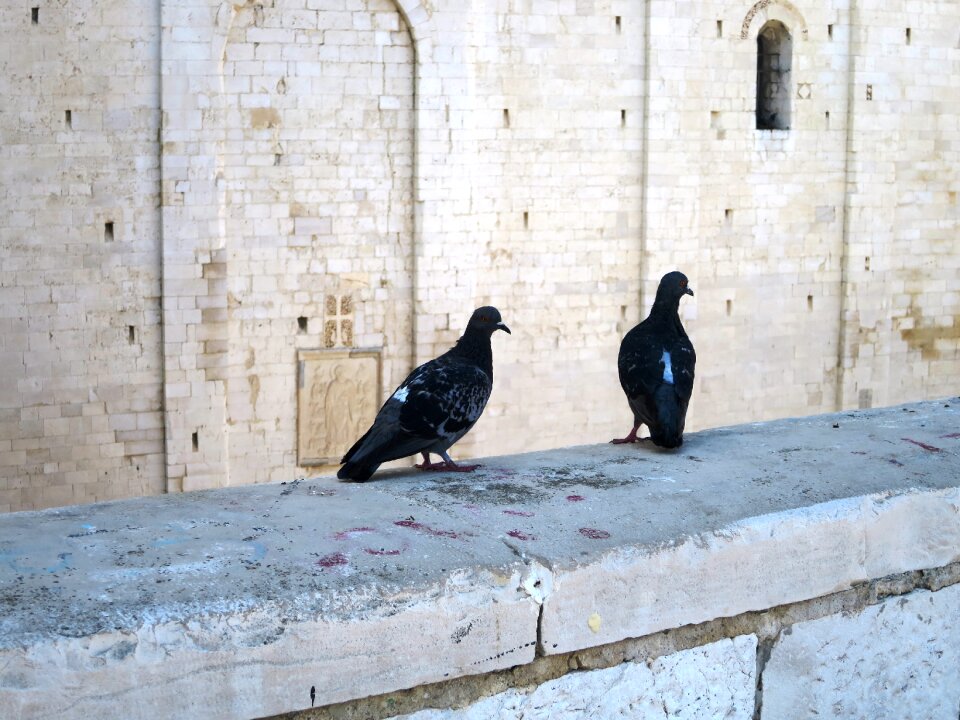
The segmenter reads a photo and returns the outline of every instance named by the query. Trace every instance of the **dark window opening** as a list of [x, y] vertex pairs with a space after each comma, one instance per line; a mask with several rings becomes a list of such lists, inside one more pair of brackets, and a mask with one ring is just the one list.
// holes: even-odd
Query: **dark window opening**
[[39, 7], [32, 7], [31, 10], [31, 21], [33, 25], [37, 25], [39, 22]]
[[722, 38], [722, 29], [723, 25], [722, 20], [717, 20], [716, 23], [716, 37], [718, 38]]
[[779, 21], [769, 21], [761, 30], [757, 39], [756, 125], [758, 130], [790, 129], [791, 101], [791, 91], [792, 41], [788, 29]]
[[65, 124], [68, 129], [72, 129], [72, 110], [65, 110]]
[[112, 242], [114, 239], [114, 224], [111, 220], [111, 222], [106, 222], [104, 226], [104, 240], [107, 242]]
[[305, 316], [301, 316], [297, 318], [298, 332], [299, 334], [303, 334], [307, 333], [308, 329], [308, 318]]

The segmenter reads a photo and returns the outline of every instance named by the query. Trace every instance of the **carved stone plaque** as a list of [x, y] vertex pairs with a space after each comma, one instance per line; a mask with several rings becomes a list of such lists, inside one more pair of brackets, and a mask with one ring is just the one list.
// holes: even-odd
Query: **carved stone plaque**
[[334, 350], [300, 350], [298, 361], [298, 465], [306, 466], [338, 464], [343, 455], [371, 424], [380, 405], [381, 354], [379, 350], [359, 350], [338, 349]]

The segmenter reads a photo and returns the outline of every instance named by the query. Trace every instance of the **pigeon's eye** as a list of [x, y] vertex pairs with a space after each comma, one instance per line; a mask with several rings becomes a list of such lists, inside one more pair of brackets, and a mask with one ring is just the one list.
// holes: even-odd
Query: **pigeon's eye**
[[686, 288], [687, 285], [687, 281], [685, 280], [680, 280], [679, 283], [680, 288]]
[[479, 320], [482, 322], [488, 322], [488, 320], [487, 316], [480, 316]]

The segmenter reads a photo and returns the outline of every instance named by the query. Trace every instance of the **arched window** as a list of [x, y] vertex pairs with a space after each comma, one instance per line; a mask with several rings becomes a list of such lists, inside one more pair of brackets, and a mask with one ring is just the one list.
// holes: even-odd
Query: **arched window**
[[756, 129], [766, 130], [790, 128], [791, 112], [791, 83], [792, 41], [788, 29], [780, 22], [771, 20], [764, 25], [757, 36]]

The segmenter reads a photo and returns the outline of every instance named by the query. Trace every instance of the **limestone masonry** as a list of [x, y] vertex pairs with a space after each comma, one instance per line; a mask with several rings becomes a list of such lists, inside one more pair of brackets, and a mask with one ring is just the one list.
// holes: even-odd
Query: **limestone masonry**
[[700, 360], [688, 429], [886, 404], [960, 393], [960, 5], [952, 0], [851, 0], [728, 2], [660, 0], [152, 0], [33, 0], [0, 6], [0, 512], [325, 474], [408, 370], [449, 347], [479, 304], [496, 304], [515, 335], [495, 339], [495, 390], [483, 420], [452, 452], [455, 458], [604, 441], [627, 430], [631, 418], [614, 369], [620, 337], [646, 313], [661, 274], [683, 269], [697, 294], [680, 305]]

